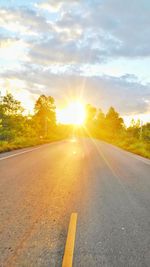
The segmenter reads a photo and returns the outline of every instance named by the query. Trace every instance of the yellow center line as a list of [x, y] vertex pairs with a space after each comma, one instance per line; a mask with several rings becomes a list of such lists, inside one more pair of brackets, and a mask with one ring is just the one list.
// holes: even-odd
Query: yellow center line
[[67, 239], [65, 249], [63, 260], [62, 267], [72, 267], [73, 260], [73, 256], [75, 243], [76, 227], [77, 223], [77, 213], [72, 213], [71, 215], [68, 231]]

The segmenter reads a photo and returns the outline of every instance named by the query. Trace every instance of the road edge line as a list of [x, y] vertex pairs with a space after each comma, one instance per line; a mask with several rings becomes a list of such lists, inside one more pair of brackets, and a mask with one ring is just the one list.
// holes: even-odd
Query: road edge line
[[[13, 157], [17, 157], [17, 156], [31, 152], [35, 151], [33, 150], [38, 150], [42, 148], [42, 147], [46, 147], [57, 143], [57, 140], [56, 142], [52, 142], [45, 144], [40, 145], [36, 147], [30, 148], [22, 148], [19, 150], [25, 149], [26, 149], [26, 150], [18, 152], [19, 153], [13, 153], [10, 155], [2, 157], [0, 157], [0, 161], [8, 159]], [[9, 152], [5, 152], [3, 153], [8, 153], [12, 151], [7, 151]], [[16, 150], [11, 150], [14, 151]]]

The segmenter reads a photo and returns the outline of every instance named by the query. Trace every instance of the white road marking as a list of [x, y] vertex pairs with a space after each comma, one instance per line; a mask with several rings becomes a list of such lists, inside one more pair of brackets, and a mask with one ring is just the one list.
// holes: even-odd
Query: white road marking
[[[7, 156], [0, 158], [0, 161], [14, 157], [27, 153], [31, 152], [35, 150], [41, 149], [41, 145], [40, 147], [38, 147], [24, 151], [20, 152]], [[50, 145], [50, 144], [49, 143], [49, 145]]]
[[[132, 154], [129, 154], [132, 157], [138, 160], [144, 162], [146, 164], [150, 165], [150, 160], [146, 158], [142, 158], [142, 157], [135, 154], [135, 155], [134, 154], [132, 155]], [[130, 152], [129, 152], [130, 153]]]
[[[114, 149], [119, 151], [122, 152], [123, 152], [133, 158], [143, 162], [148, 165], [150, 165], [150, 159], [146, 158], [143, 157], [137, 154], [135, 154], [132, 152], [125, 150], [122, 148], [116, 146], [112, 144], [110, 144]], [[109, 145], [109, 143], [107, 143], [103, 141], [103, 143]]]

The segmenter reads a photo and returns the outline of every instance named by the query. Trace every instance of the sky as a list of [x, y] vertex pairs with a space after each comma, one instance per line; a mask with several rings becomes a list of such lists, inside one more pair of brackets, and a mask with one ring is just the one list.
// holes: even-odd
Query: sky
[[139, 118], [144, 122], [150, 121], [150, 19], [150, 0], [61, 0], [0, 0], [0, 90], [2, 95], [7, 91], [12, 93], [17, 99], [21, 100], [25, 108], [31, 112], [35, 101], [41, 94], [51, 95], [55, 98], [57, 107], [61, 108], [66, 101], [71, 101], [71, 99], [83, 99], [84, 103], [90, 103], [106, 112], [110, 106], [114, 106], [119, 113], [124, 117], [126, 122], [129, 122], [132, 117]]

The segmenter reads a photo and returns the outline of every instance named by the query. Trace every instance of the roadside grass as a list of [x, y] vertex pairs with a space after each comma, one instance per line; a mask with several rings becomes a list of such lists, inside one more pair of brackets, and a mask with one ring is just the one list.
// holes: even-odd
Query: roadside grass
[[141, 141], [137, 139], [132, 138], [132, 139], [119, 140], [113, 143], [123, 149], [133, 153], [150, 159], [150, 142], [142, 141]]
[[141, 156], [146, 158], [150, 159], [150, 141], [148, 140], [143, 140], [145, 139], [140, 140], [139, 138], [133, 136], [129, 136], [125, 133], [124, 132], [117, 136], [114, 134], [113, 136], [110, 132], [106, 133], [106, 132], [102, 130], [101, 132], [97, 134], [97, 133], [98, 132], [94, 133], [95, 138], [99, 140], [102, 140], [108, 143], [112, 144], [121, 148], [125, 150]]
[[44, 138], [42, 139], [34, 137], [36, 138], [17, 137], [15, 140], [9, 141], [0, 141], [0, 153], [5, 152], [6, 152], [22, 148], [30, 147], [44, 144], [56, 141], [59, 141], [65, 138], [54, 135], [48, 138]]
[[[22, 148], [35, 146], [44, 144], [56, 141], [58, 141], [66, 139], [68, 137], [65, 135], [58, 134], [54, 134], [50, 136], [48, 137], [50, 138], [43, 138], [43, 139], [35, 137], [18, 137], [14, 139], [16, 140], [10, 141], [0, 141], [0, 153]], [[115, 145], [123, 149], [133, 153], [150, 159], [150, 142], [146, 141], [139, 140], [135, 138], [121, 138], [111, 139], [111, 142], [110, 139], [98, 138], [107, 142]]]

